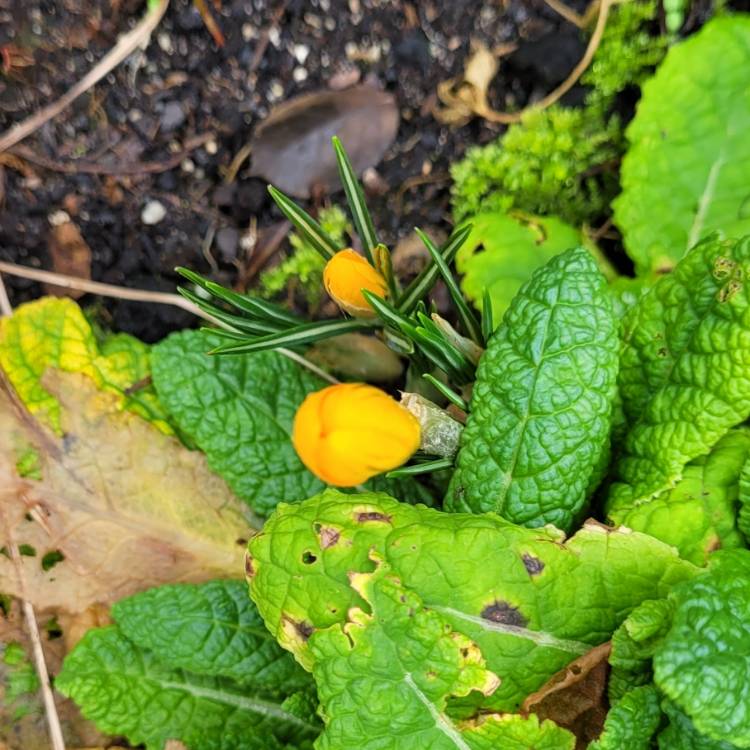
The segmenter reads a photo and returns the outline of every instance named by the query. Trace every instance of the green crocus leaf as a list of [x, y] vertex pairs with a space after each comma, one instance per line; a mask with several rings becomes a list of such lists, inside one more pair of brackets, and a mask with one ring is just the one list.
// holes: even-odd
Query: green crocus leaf
[[557, 256], [537, 271], [520, 290], [488, 344], [479, 366], [468, 417], [445, 507], [452, 511], [495, 512], [516, 523], [534, 527], [549, 523], [569, 531], [584, 505], [590, 480], [608, 444], [618, 362], [618, 325], [613, 313], [606, 281], [589, 253], [580, 247]]
[[153, 382], [160, 398], [181, 430], [189, 436], [205, 454], [211, 468], [223, 477], [239, 497], [245, 501], [259, 514], [266, 515], [283, 499], [308, 496], [322, 489], [325, 485], [305, 468], [293, 448], [290, 435], [295, 412], [308, 393], [321, 389], [325, 384], [318, 378], [277, 353], [265, 352], [249, 355], [209, 356], [205, 354], [220, 342], [213, 334], [197, 331], [183, 331], [171, 335], [152, 348]]
[[648, 750], [652, 747], [651, 740], [659, 726], [662, 714], [657, 690], [651, 684], [633, 689], [626, 694], [610, 710], [605, 721], [604, 730], [598, 739], [589, 745], [588, 750]]
[[310, 640], [310, 648], [315, 661], [314, 673], [326, 729], [316, 743], [316, 750], [336, 750], [355, 747], [364, 750], [451, 750], [490, 750], [498, 747], [513, 750], [573, 750], [576, 741], [573, 735], [549, 721], [488, 715], [475, 722], [453, 722], [447, 711], [449, 696], [464, 696], [470, 692], [491, 693], [499, 682], [497, 676], [486, 669], [481, 653], [469, 639], [453, 631], [438, 613], [426, 609], [419, 597], [390, 575], [387, 565], [380, 564], [374, 573], [352, 574], [351, 583], [367, 606], [367, 610], [355, 609], [349, 612], [347, 622], [315, 633]]
[[66, 658], [62, 670], [55, 680], [56, 689], [76, 702], [85, 716], [95, 722], [101, 731], [127, 737], [132, 745], [145, 744], [148, 750], [161, 750], [168, 739], [178, 739], [188, 747], [203, 750], [280, 750], [288, 742], [307, 749], [320, 729], [283, 708], [279, 700], [246, 688], [242, 689], [229, 680], [197, 675], [166, 666], [151, 652], [140, 649], [127, 639], [117, 627], [90, 630]]
[[252, 596], [269, 630], [309, 669], [315, 661], [307, 644], [312, 633], [344, 621], [351, 606], [367, 607], [349, 584], [349, 574], [371, 571], [373, 551], [390, 565], [394, 574], [430, 608], [480, 647], [489, 668], [501, 678], [501, 684], [486, 702], [494, 710], [516, 710], [524, 698], [572, 660], [609, 638], [633, 608], [646, 599], [664, 598], [673, 584], [693, 577], [698, 569], [679, 559], [673, 549], [648, 536], [624, 530], [615, 531], [590, 523], [569, 540], [553, 528], [531, 529], [515, 526], [496, 515], [446, 514], [425, 507], [404, 505], [384, 495], [372, 493], [350, 496], [330, 490], [297, 505], [281, 504], [249, 546], [248, 565]]
[[672, 626], [654, 655], [653, 664], [655, 683], [691, 720], [698, 732], [713, 740], [728, 742], [739, 748], [750, 748], [750, 553], [746, 550], [718, 551], [711, 559], [707, 573], [675, 588], [670, 597], [675, 605]]
[[503, 315], [521, 286], [528, 280], [534, 271], [560, 253], [581, 243], [580, 231], [554, 217], [544, 218], [517, 216], [499, 212], [473, 215], [471, 233], [456, 255], [456, 269], [462, 275], [461, 288], [477, 308], [481, 309], [485, 290], [490, 294], [494, 324], [499, 324]]
[[686, 466], [682, 476], [673, 489], [666, 491], [649, 502], [634, 506], [625, 512], [613, 514], [613, 521], [638, 531], [642, 531], [678, 548], [682, 557], [698, 565], [704, 565], [713, 550], [744, 547], [744, 539], [737, 527], [737, 508], [740, 474], [750, 452], [750, 430], [738, 429], [730, 432], [719, 441], [708, 456], [701, 456]]
[[615, 482], [610, 491], [607, 510], [610, 518], [618, 520], [634, 507], [649, 501], [681, 480], [686, 463], [708, 452], [725, 433], [750, 415], [750, 290], [744, 280], [750, 275], [750, 239], [722, 241], [713, 236], [694, 248], [670, 274], [660, 279], [639, 301], [624, 320], [619, 384], [627, 426], [615, 468]]
[[662, 272], [670, 270], [688, 250], [711, 231], [718, 230], [737, 237], [750, 232], [750, 206], [747, 185], [747, 164], [750, 157], [750, 95], [750, 15], [737, 14], [711, 20], [691, 38], [672, 47], [655, 76], [645, 83], [636, 115], [626, 132], [630, 146], [623, 160], [621, 174], [623, 192], [614, 202], [615, 220], [623, 235], [626, 249], [635, 262], [637, 273]]
[[239, 684], [277, 693], [306, 689], [310, 684], [310, 678], [295, 662], [292, 656], [280, 648], [271, 636], [247, 594], [247, 584], [241, 581], [217, 580], [199, 585], [168, 585], [154, 588], [119, 601], [112, 609], [112, 614], [123, 634], [141, 649], [152, 651], [166, 664], [198, 674], [230, 678]]

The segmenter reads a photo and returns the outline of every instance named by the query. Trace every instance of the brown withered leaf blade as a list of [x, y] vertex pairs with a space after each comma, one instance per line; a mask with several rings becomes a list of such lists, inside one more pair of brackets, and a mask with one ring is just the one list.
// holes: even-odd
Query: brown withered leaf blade
[[368, 85], [359, 85], [342, 91], [319, 90], [293, 98], [273, 109], [268, 117], [257, 129], [252, 142], [252, 174], [264, 178], [283, 192], [298, 198], [309, 198], [312, 189], [322, 189], [330, 193], [341, 188], [335, 156], [330, 139], [335, 135], [339, 136], [357, 173], [361, 174], [366, 168], [376, 166], [396, 137], [399, 120], [399, 112], [394, 96]]
[[306, 357], [320, 366], [344, 378], [366, 382], [387, 383], [395, 380], [403, 373], [403, 364], [400, 358], [379, 339], [359, 333], [349, 333], [319, 341], [307, 351]]
[[[202, 454], [186, 450], [175, 438], [164, 435], [134, 414], [120, 411], [113, 395], [101, 392], [83, 375], [48, 371], [42, 381], [62, 404], [62, 439], [38, 426], [7, 389], [0, 393], [0, 474], [5, 537], [13, 537], [18, 545], [27, 545], [22, 561], [26, 596], [36, 608], [78, 613], [96, 604], [109, 604], [131, 593], [169, 582], [198, 582], [220, 577], [241, 577], [244, 547], [251, 529], [245, 506], [233, 496], [226, 484], [209, 470]], [[42, 480], [17, 477], [14, 465], [23, 439], [39, 453]], [[10, 559], [0, 555], [0, 591], [17, 596], [22, 595], [22, 585]], [[46, 553], [58, 551], [64, 558], [45, 572], [42, 562]]]
[[[70, 221], [66, 221], [53, 227], [48, 238], [48, 247], [52, 263], [52, 268], [55, 272], [80, 278], [90, 280], [91, 276], [92, 251], [82, 236], [78, 226]], [[50, 294], [57, 296], [67, 296], [77, 299], [84, 295], [83, 291], [45, 283], [45, 290]]]
[[576, 750], [582, 750], [601, 734], [608, 709], [606, 690], [608, 671], [608, 658], [611, 651], [611, 643], [607, 642], [590, 650], [551, 677], [546, 684], [537, 691], [527, 697], [522, 706], [522, 713], [535, 713], [541, 719], [550, 719], [574, 733], [577, 738]]

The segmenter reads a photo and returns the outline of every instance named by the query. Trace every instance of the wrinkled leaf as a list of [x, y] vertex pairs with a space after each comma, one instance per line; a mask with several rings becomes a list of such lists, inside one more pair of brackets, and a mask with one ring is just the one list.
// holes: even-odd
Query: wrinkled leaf
[[310, 191], [316, 186], [331, 194], [341, 188], [335, 153], [331, 147], [331, 138], [336, 134], [345, 145], [356, 174], [378, 164], [396, 136], [399, 122], [399, 111], [393, 96], [368, 85], [360, 85], [342, 91], [320, 90], [295, 97], [275, 107], [258, 128], [252, 141], [252, 174], [262, 177], [284, 192], [299, 198], [310, 198]]
[[127, 737], [132, 745], [144, 743], [148, 750], [161, 750], [168, 739], [180, 739], [187, 747], [205, 750], [280, 750], [287, 741], [298, 742], [300, 748], [308, 748], [318, 729], [284, 709], [280, 701], [237, 686], [227, 679], [196, 675], [171, 667], [158, 659], [156, 654], [140, 649], [124, 636], [117, 627], [90, 630], [66, 659], [62, 671], [55, 680], [55, 687], [77, 703], [86, 717], [92, 719], [102, 730]]
[[370, 493], [352, 496], [331, 490], [293, 506], [282, 504], [250, 543], [247, 563], [252, 595], [267, 626], [283, 646], [291, 650], [308, 669], [313, 661], [307, 645], [311, 632], [343, 622], [350, 606], [364, 606], [349, 586], [348, 573], [371, 570], [370, 551], [382, 557], [409, 590], [480, 647], [489, 667], [503, 681], [489, 700], [495, 710], [516, 710], [524, 698], [571, 661], [608, 639], [632, 609], [646, 599], [664, 597], [674, 583], [692, 577], [697, 569], [677, 557], [673, 549], [646, 535], [588, 524], [568, 541], [554, 528], [528, 529], [512, 525], [496, 515], [448, 514], [421, 507], [402, 504], [385, 495]]
[[590, 254], [581, 247], [555, 256], [522, 286], [490, 340], [478, 368], [469, 412], [445, 506], [451, 511], [495, 512], [518, 524], [537, 527], [549, 522], [564, 530], [571, 529], [586, 501], [590, 480], [608, 446], [618, 364], [617, 322], [613, 313], [605, 279]]
[[732, 237], [750, 233], [750, 186], [747, 180], [747, 164], [750, 157], [750, 94], [750, 16], [738, 14], [714, 18], [692, 37], [672, 47], [655, 76], [644, 84], [636, 115], [626, 133], [630, 144], [621, 169], [623, 192], [614, 202], [615, 220], [622, 232], [627, 252], [635, 262], [638, 273], [670, 270], [685, 253], [711, 231], [720, 230]]
[[636, 304], [624, 318], [619, 383], [627, 429], [621, 444], [607, 509], [610, 518], [619, 523], [627, 511], [650, 500], [679, 481], [688, 462], [707, 453], [725, 433], [750, 415], [750, 289], [745, 281], [750, 275], [750, 237], [740, 241], [711, 238], [696, 246], [669, 275], [662, 277]]
[[698, 565], [704, 565], [712, 551], [744, 546], [744, 539], [737, 527], [737, 507], [740, 475], [750, 453], [750, 430], [738, 429], [730, 432], [719, 441], [708, 456], [701, 456], [686, 466], [681, 478], [674, 487], [648, 502], [637, 505], [625, 512], [617, 515], [618, 522], [637, 531], [644, 532], [678, 548], [682, 557]]
[[488, 695], [498, 685], [498, 677], [486, 669], [479, 649], [467, 638], [451, 631], [444, 619], [436, 612], [425, 609], [419, 597], [402, 586], [397, 578], [389, 576], [387, 566], [381, 564], [374, 573], [360, 573], [352, 576], [351, 585], [368, 605], [368, 612], [356, 608], [349, 612], [347, 622], [316, 633], [311, 639], [311, 651], [315, 658], [314, 672], [326, 729], [316, 743], [316, 750], [336, 750], [356, 747], [365, 750], [404, 750], [416, 748], [435, 750], [489, 750], [500, 747], [512, 750], [572, 749], [575, 741], [571, 734], [549, 722], [487, 714], [477, 722], [455, 723], [447, 713], [448, 697], [465, 695], [472, 690]]
[[638, 687], [626, 693], [608, 713], [601, 736], [589, 746], [589, 750], [650, 750], [652, 738], [659, 726], [661, 715], [658, 693], [653, 686]]
[[699, 733], [691, 721], [674, 703], [665, 699], [662, 703], [662, 707], [669, 720], [669, 724], [658, 736], [659, 750], [736, 750], [736, 745], [723, 741], [711, 739]]
[[[61, 406], [62, 439], [41, 428], [18, 407], [14, 408], [5, 395], [0, 403], [0, 431], [3, 481], [6, 488], [5, 509], [11, 518], [18, 543], [28, 543], [37, 554], [22, 557], [28, 596], [34, 605], [78, 612], [96, 602], [109, 603], [128, 594], [169, 581], [199, 581], [242, 574], [242, 545], [251, 531], [244, 507], [220, 479], [210, 472], [202, 455], [187, 451], [176, 439], [164, 435], [136, 416], [119, 410], [116, 396], [99, 391], [82, 375], [51, 372], [41, 381], [44, 387]], [[17, 478], [9, 461], [8, 438], [20, 430], [40, 454], [42, 481]], [[0, 591], [18, 595], [20, 586], [10, 559], [0, 555]], [[62, 552], [64, 559], [45, 571], [42, 556], [51, 551]]]
[[271, 692], [281, 693], [306, 688], [311, 680], [285, 651], [279, 647], [270, 635], [249, 598], [245, 581], [216, 580], [198, 585], [185, 584], [160, 586], [124, 599], [113, 605], [112, 614], [122, 633], [140, 648], [155, 652], [163, 662], [197, 674], [230, 678], [239, 684]]
[[710, 561], [708, 573], [675, 588], [670, 597], [675, 604], [672, 625], [653, 658], [654, 678], [657, 685], [691, 720], [697, 731], [714, 740], [728, 742], [740, 748], [750, 748], [750, 553], [746, 550], [719, 551]]

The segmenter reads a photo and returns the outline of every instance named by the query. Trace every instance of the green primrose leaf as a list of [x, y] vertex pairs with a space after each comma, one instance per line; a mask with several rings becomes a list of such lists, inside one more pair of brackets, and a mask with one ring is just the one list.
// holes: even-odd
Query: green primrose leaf
[[197, 674], [229, 678], [241, 685], [279, 694], [307, 688], [311, 679], [294, 661], [290, 654], [283, 651], [271, 636], [247, 594], [247, 585], [244, 581], [216, 580], [200, 585], [181, 584], [157, 587], [121, 600], [114, 605], [112, 614], [122, 633], [139, 648], [154, 652], [167, 665]]
[[617, 369], [617, 326], [604, 278], [588, 252], [581, 248], [562, 253], [540, 268], [520, 290], [488, 344], [478, 369], [468, 418], [445, 506], [451, 511], [496, 512], [516, 523], [537, 527], [548, 522], [569, 530], [585, 502], [590, 478], [608, 444]]
[[503, 315], [521, 286], [529, 279], [534, 271], [560, 253], [581, 244], [581, 232], [556, 218], [519, 217], [499, 212], [480, 214], [471, 218], [473, 227], [466, 241], [456, 255], [456, 270], [463, 275], [461, 287], [468, 298], [480, 309], [484, 310], [483, 297], [486, 292], [491, 301], [495, 327], [501, 322]]
[[249, 546], [248, 566], [252, 595], [266, 624], [282, 646], [292, 651], [303, 665], [310, 669], [315, 661], [308, 644], [311, 634], [344, 621], [351, 606], [367, 607], [349, 584], [349, 574], [372, 571], [371, 553], [388, 563], [405, 588], [417, 594], [426, 607], [442, 616], [454, 628], [480, 647], [488, 668], [503, 680], [491, 697], [484, 700], [490, 710], [516, 711], [524, 698], [572, 660], [608, 639], [635, 606], [645, 600], [663, 598], [674, 584], [696, 575], [697, 568], [679, 559], [673, 549], [646, 535], [588, 524], [566, 543], [560, 531], [517, 527], [496, 515], [448, 514], [422, 507], [402, 504], [385, 495], [372, 493], [349, 496], [330, 490], [296, 505], [281, 504]]
[[206, 454], [210, 466], [227, 481], [236, 494], [260, 514], [265, 515], [281, 500], [307, 497], [325, 486], [304, 467], [293, 448], [290, 437], [295, 412], [307, 394], [324, 387], [323, 381], [281, 355], [272, 352], [232, 357], [207, 356], [206, 352], [215, 347], [220, 339], [214, 334], [192, 331], [183, 331], [171, 335], [155, 346], [152, 353], [153, 377], [157, 393], [178, 425]]
[[649, 750], [652, 746], [651, 741], [659, 726], [661, 718], [661, 712], [658, 693], [652, 685], [634, 688], [624, 695], [608, 713], [602, 733], [599, 738], [588, 746], [588, 750]]
[[283, 708], [279, 699], [237, 685], [226, 679], [197, 675], [164, 665], [154, 653], [137, 648], [116, 626], [90, 630], [68, 655], [55, 682], [56, 689], [77, 703], [84, 716], [95, 722], [102, 732], [126, 736], [132, 745], [145, 744], [148, 750], [162, 750], [167, 739], [180, 739], [187, 747], [205, 750], [281, 750], [288, 741], [308, 749], [319, 728]]
[[668, 725], [658, 736], [658, 742], [660, 750], [736, 750], [736, 745], [724, 741], [711, 739], [699, 733], [689, 718], [671, 701], [664, 699], [662, 703], [662, 708], [669, 721]]
[[645, 83], [635, 116], [626, 132], [630, 145], [621, 168], [622, 193], [614, 202], [615, 220], [623, 235], [625, 246], [639, 273], [668, 271], [700, 240], [713, 230], [721, 230], [731, 237], [750, 233], [750, 193], [747, 188], [747, 164], [750, 159], [750, 98], [747, 93], [750, 82], [750, 17], [746, 13], [714, 18], [692, 37], [672, 47], [655, 76]]
[[728, 742], [739, 748], [750, 748], [750, 553], [746, 550], [718, 551], [710, 561], [707, 574], [676, 587], [670, 596], [675, 604], [672, 625], [653, 658], [654, 678], [657, 685], [691, 720], [698, 732], [713, 740]]
[[750, 275], [750, 238], [738, 241], [712, 238], [695, 247], [674, 269], [643, 295], [624, 319], [619, 385], [626, 425], [608, 501], [607, 514], [617, 523], [633, 507], [650, 501], [679, 481], [688, 462], [708, 452], [724, 433], [750, 416], [750, 288], [745, 281]]
[[453, 632], [439, 613], [425, 609], [418, 596], [404, 588], [396, 578], [388, 575], [388, 567], [381, 563], [376, 572], [352, 575], [352, 585], [368, 605], [368, 612], [358, 608], [349, 613], [347, 623], [314, 633], [309, 646], [315, 659], [314, 674], [318, 688], [326, 729], [316, 743], [316, 750], [336, 750], [355, 747], [364, 750], [489, 750], [500, 747], [510, 750], [574, 750], [574, 736], [549, 721], [488, 715], [475, 722], [454, 723], [446, 712], [448, 697], [465, 695], [474, 690], [484, 693], [492, 692], [499, 679], [486, 669], [480, 652], [469, 639]]
[[736, 507], [740, 492], [740, 475], [750, 453], [750, 430], [736, 429], [726, 434], [714, 447], [709, 455], [697, 458], [685, 467], [682, 477], [673, 488], [664, 492], [649, 502], [637, 505], [616, 516], [617, 522], [635, 530], [644, 532], [678, 548], [682, 557], [703, 566], [713, 550], [744, 547], [744, 539], [737, 527]]

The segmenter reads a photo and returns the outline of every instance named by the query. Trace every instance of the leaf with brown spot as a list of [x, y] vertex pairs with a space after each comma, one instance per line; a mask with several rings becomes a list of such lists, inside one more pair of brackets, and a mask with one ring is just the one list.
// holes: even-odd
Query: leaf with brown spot
[[[134, 592], [169, 582], [199, 582], [221, 577], [242, 577], [244, 549], [236, 540], [247, 538], [250, 525], [246, 510], [220, 478], [210, 472], [202, 454], [186, 450], [176, 439], [165, 435], [135, 415], [119, 411], [117, 397], [99, 390], [83, 375], [48, 371], [42, 382], [60, 401], [63, 438], [36, 423], [7, 387], [0, 394], [0, 470], [4, 516], [18, 543], [31, 544], [38, 552], [37, 557], [22, 557], [28, 596], [35, 606], [77, 613], [96, 603], [108, 604]], [[14, 449], [21, 435], [40, 455], [42, 481], [18, 478], [13, 465]], [[0, 591], [18, 595], [21, 590], [12, 563], [0, 555]], [[39, 563], [42, 551], [59, 550], [65, 558], [46, 572]]]
[[258, 128], [252, 141], [253, 164], [252, 174], [266, 179], [283, 192], [299, 198], [309, 198], [313, 187], [331, 192], [340, 188], [339, 174], [335, 154], [330, 145], [332, 136], [337, 135], [345, 146], [355, 171], [360, 175], [366, 168], [376, 166], [396, 137], [399, 120], [399, 111], [393, 96], [368, 85], [360, 85], [341, 91], [319, 90], [293, 98], [274, 108], [268, 117]]
[[551, 719], [557, 724], [573, 732], [577, 738], [576, 750], [581, 750], [601, 734], [608, 709], [606, 686], [609, 669], [607, 661], [611, 650], [611, 643], [607, 642], [592, 649], [552, 676], [544, 686], [527, 697], [522, 706], [522, 714], [534, 713], [541, 719]]

